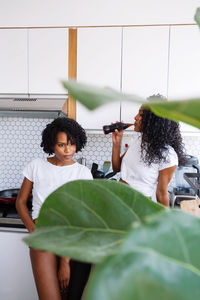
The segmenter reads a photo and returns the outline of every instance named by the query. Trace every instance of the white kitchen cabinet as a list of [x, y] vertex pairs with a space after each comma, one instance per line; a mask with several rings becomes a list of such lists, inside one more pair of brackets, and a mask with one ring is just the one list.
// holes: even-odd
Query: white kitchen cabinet
[[27, 29], [0, 29], [0, 45], [1, 43], [0, 50], [0, 93], [28, 93], [28, 79], [27, 48]]
[[[107, 86], [115, 89], [119, 91], [120, 89], [121, 65], [121, 38], [122, 28], [82, 28], [78, 29], [77, 48], [77, 80], [81, 82], [103, 87]], [[111, 104], [105, 105], [98, 109], [91, 112], [77, 102], [77, 120], [85, 129], [102, 129], [103, 124], [104, 125], [120, 119], [120, 103], [118, 102]]]
[[23, 237], [27, 236], [27, 233], [21, 232], [19, 230], [4, 228], [0, 228], [0, 239], [1, 243], [0, 254], [1, 269], [0, 274], [0, 299], [13, 300], [34, 300], [38, 299], [37, 293], [32, 272], [29, 254], [29, 249], [27, 245], [22, 241]]
[[68, 29], [58, 28], [59, 29], [50, 28], [46, 29], [0, 29], [0, 39], [1, 43], [0, 52], [0, 93], [5, 93], [9, 94], [13, 93], [28, 94], [67, 94], [67, 91], [62, 87], [61, 80], [68, 80]]
[[[170, 53], [169, 76], [169, 88], [168, 92], [169, 100], [179, 100], [190, 99], [196, 97], [200, 98], [200, 38], [200, 34], [199, 29], [197, 25], [186, 26], [172, 26], [170, 36]], [[194, 127], [185, 124], [181, 124], [181, 130], [184, 132], [200, 132], [199, 130]]]
[[[162, 94], [163, 96], [167, 96], [168, 55], [169, 41], [169, 27], [154, 26], [149, 26], [145, 27], [141, 27], [123, 28], [123, 38], [122, 81], [122, 91], [125, 93], [135, 94], [145, 98], [154, 94]], [[131, 104], [128, 102], [122, 102], [121, 107], [121, 119], [125, 122], [133, 122], [135, 116], [140, 106], [141, 105]]]
[[62, 87], [61, 80], [68, 80], [68, 29], [60, 28], [48, 28], [46, 29], [29, 29], [29, 93], [56, 94], [67, 94], [66, 90]]

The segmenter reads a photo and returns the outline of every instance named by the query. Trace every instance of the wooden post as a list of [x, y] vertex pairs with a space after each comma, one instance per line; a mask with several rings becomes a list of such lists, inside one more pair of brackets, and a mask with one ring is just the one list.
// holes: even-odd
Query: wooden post
[[[68, 79], [76, 79], [77, 75], [77, 29], [69, 29], [69, 38], [68, 57]], [[70, 94], [69, 93], [67, 103], [67, 107], [68, 117], [73, 119], [76, 120], [76, 101], [72, 98]]]

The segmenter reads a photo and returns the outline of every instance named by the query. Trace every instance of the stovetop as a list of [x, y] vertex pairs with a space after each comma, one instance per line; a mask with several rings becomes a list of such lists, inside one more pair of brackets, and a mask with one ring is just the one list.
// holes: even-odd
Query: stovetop
[[[6, 205], [0, 204], [0, 227], [8, 227], [21, 228], [25, 228], [24, 224], [23, 223], [18, 214], [14, 205]], [[31, 211], [30, 212], [31, 214]]]

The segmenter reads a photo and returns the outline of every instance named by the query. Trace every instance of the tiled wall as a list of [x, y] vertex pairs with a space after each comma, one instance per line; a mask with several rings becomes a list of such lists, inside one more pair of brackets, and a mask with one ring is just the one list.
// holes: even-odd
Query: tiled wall
[[[51, 122], [51, 119], [24, 118], [0, 117], [0, 190], [10, 188], [19, 188], [23, 180], [22, 171], [25, 165], [33, 159], [39, 157], [46, 157], [40, 146], [41, 140], [41, 133], [47, 123]], [[111, 160], [112, 147], [111, 142], [111, 135], [103, 135], [102, 133], [98, 133], [87, 131], [88, 140], [87, 145], [82, 153], [76, 154], [75, 159], [77, 160], [83, 157], [86, 159], [86, 165], [91, 168], [93, 161], [99, 165], [99, 169], [102, 169], [103, 162]], [[184, 136], [184, 140], [186, 147], [187, 153], [191, 155], [197, 156], [200, 161], [200, 136]], [[128, 142], [132, 135], [132, 132], [126, 132], [123, 143], [122, 148], [124, 148], [124, 144]]]

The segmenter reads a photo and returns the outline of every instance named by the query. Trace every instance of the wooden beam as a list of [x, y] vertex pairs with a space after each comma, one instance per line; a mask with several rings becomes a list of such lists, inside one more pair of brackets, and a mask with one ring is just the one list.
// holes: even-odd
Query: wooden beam
[[[71, 29], [70, 27], [69, 32], [69, 38], [68, 57], [68, 79], [76, 79], [77, 77], [77, 29]], [[73, 119], [76, 120], [76, 101], [72, 98], [70, 94], [69, 93], [68, 98], [67, 105], [68, 117]]]

